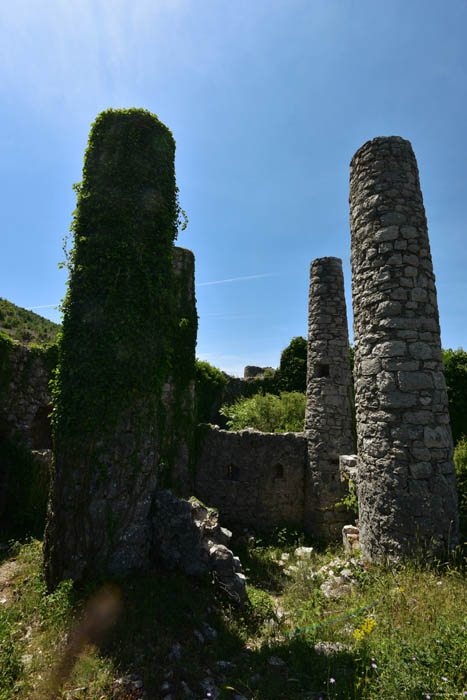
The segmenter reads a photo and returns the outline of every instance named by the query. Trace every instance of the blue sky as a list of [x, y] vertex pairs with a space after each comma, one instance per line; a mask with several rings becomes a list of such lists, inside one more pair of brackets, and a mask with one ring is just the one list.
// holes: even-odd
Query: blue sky
[[1, 219], [0, 296], [59, 321], [55, 308], [65, 293], [66, 272], [57, 268], [75, 204], [72, 184], [79, 181], [90, 124], [102, 109], [137, 106], [153, 111], [172, 130], [177, 143], [176, 170], [181, 202], [189, 217], [188, 229], [179, 235], [178, 244], [192, 249], [196, 257], [196, 289], [199, 315], [198, 356], [225, 370], [241, 375], [245, 364], [278, 365], [280, 353], [294, 335], [306, 335], [309, 261], [327, 255], [343, 258], [350, 331], [351, 325], [348, 166], [353, 153], [366, 141], [378, 135], [400, 135], [412, 142], [420, 171], [437, 283], [443, 347], [467, 347], [466, 274], [467, 194], [467, 0], [111, 0], [17, 0], [3, 5], [0, 16], [0, 213]]

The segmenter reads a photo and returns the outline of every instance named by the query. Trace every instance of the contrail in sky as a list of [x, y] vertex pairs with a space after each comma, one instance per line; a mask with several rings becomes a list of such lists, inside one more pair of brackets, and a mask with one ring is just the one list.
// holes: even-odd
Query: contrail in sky
[[[220, 284], [246, 280], [256, 279], [268, 277], [273, 275], [273, 273], [266, 273], [262, 274], [252, 275], [232, 278], [214, 281], [204, 282], [199, 283], [195, 286], [207, 286]], [[45, 308], [49, 308], [57, 306], [57, 304], [50, 304], [48, 305], [43, 305], [39, 306], [27, 307], [29, 310]]]
[[214, 281], [198, 283], [197, 286], [204, 286], [213, 285], [238, 281], [254, 279], [262, 278], [266, 277], [273, 276], [272, 273], [264, 273], [266, 274], [261, 274], [246, 276], [232, 278]]

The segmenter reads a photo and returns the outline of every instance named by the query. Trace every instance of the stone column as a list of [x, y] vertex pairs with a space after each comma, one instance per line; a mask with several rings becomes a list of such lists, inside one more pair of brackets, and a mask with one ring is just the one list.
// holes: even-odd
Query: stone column
[[359, 516], [362, 548], [367, 558], [396, 558], [407, 553], [444, 551], [458, 541], [457, 499], [447, 398], [443, 370], [436, 292], [424, 209], [416, 160], [409, 142], [399, 137], [378, 137], [364, 144], [356, 153], [351, 161], [350, 198], [352, 242], [351, 260], [354, 319], [356, 398], [359, 465]]
[[305, 428], [307, 437], [309, 466], [305, 499], [305, 528], [314, 536], [325, 539], [332, 539], [339, 536], [343, 525], [350, 520], [347, 512], [333, 507], [346, 493], [346, 485], [341, 482], [339, 468], [339, 455], [354, 453], [354, 441], [352, 433], [352, 392], [348, 332], [342, 265], [340, 258], [326, 257], [314, 260], [310, 267], [308, 352], [307, 375], [307, 398]]

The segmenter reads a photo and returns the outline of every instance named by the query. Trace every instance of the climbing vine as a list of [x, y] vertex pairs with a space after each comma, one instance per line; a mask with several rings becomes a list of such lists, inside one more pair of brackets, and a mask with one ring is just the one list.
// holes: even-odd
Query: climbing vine
[[84, 162], [82, 182], [75, 186], [77, 204], [71, 228], [72, 246], [67, 255], [70, 274], [67, 293], [63, 303], [63, 330], [59, 340], [59, 363], [53, 384], [53, 423], [56, 438], [79, 450], [84, 434], [102, 433], [102, 423], [111, 428], [128, 408], [153, 396], [156, 403], [173, 365], [177, 365], [176, 376], [194, 372], [193, 360], [188, 359], [196, 327], [196, 318], [179, 318], [177, 285], [173, 271], [173, 244], [182, 215], [175, 183], [174, 164], [175, 143], [170, 131], [155, 115], [140, 109], [110, 110], [100, 113], [92, 126]]

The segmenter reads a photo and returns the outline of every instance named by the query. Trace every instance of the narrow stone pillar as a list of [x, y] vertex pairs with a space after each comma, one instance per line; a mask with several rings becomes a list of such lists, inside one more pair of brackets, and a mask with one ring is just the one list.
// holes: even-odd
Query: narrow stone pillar
[[443, 370], [436, 292], [424, 209], [416, 160], [409, 142], [399, 137], [378, 137], [364, 144], [355, 154], [351, 163], [350, 185], [352, 288], [353, 292], [357, 426], [359, 462], [358, 474], [360, 541], [366, 558], [396, 558], [407, 553], [444, 551], [456, 543], [458, 535], [457, 499], [447, 398]]
[[307, 398], [305, 428], [307, 437], [309, 465], [305, 499], [305, 528], [314, 536], [325, 539], [333, 539], [340, 536], [342, 525], [348, 522], [348, 513], [333, 506], [346, 494], [346, 485], [340, 482], [339, 455], [354, 453], [354, 441], [352, 433], [352, 392], [348, 332], [342, 265], [340, 258], [326, 257], [314, 260], [310, 267], [308, 350], [307, 375]]

